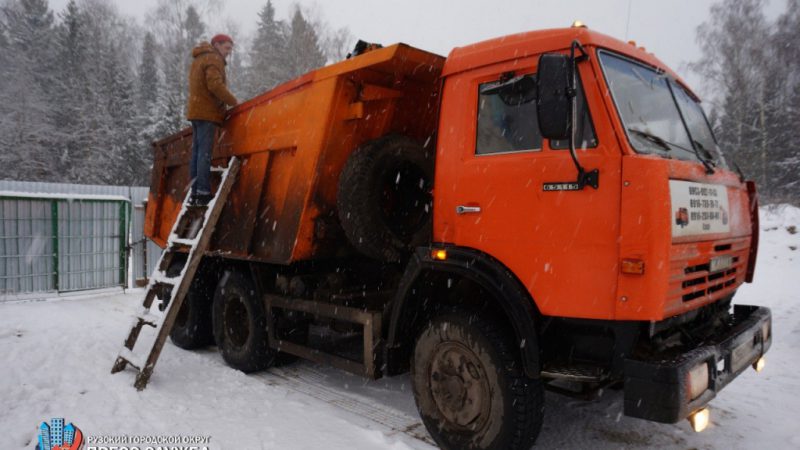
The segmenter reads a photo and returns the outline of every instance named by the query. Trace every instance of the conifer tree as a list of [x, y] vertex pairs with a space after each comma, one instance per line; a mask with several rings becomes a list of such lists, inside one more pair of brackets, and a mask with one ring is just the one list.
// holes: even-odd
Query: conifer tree
[[319, 37], [311, 24], [307, 21], [298, 6], [295, 10], [291, 25], [291, 32], [289, 36], [287, 47], [287, 58], [290, 78], [296, 77], [314, 69], [321, 67], [325, 64], [326, 60], [325, 56], [320, 46]]
[[4, 48], [6, 62], [0, 69], [0, 118], [0, 133], [3, 137], [3, 146], [0, 150], [0, 162], [3, 166], [7, 177], [17, 179], [24, 177], [38, 180], [50, 178], [57, 169], [52, 165], [56, 131], [50, 115], [50, 96], [53, 88], [52, 79], [54, 55], [54, 16], [46, 0], [20, 0], [6, 2], [0, 10], [7, 43]]
[[275, 10], [270, 0], [264, 6], [260, 12], [257, 31], [249, 54], [250, 58], [250, 65], [248, 70], [246, 94], [249, 98], [271, 89], [290, 78], [290, 74], [287, 68], [287, 56], [286, 52], [287, 40], [286, 26], [283, 22], [275, 19]]

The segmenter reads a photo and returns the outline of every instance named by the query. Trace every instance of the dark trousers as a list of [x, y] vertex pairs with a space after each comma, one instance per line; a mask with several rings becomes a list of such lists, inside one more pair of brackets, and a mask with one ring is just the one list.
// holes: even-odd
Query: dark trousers
[[198, 120], [192, 120], [193, 141], [192, 144], [192, 156], [190, 166], [190, 176], [192, 180], [192, 192], [196, 195], [208, 195], [211, 193], [210, 178], [210, 172], [211, 156], [216, 126], [214, 122]]

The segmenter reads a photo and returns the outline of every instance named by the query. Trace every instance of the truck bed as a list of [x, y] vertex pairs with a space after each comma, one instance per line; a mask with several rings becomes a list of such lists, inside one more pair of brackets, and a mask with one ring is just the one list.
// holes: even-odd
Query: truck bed
[[[315, 70], [245, 102], [232, 109], [226, 122], [218, 131], [213, 150], [212, 165], [224, 164], [232, 155], [243, 159], [239, 178], [228, 199], [210, 246], [210, 252], [223, 254], [228, 257], [280, 264], [332, 256], [347, 252], [346, 240], [341, 233], [335, 208], [339, 173], [351, 152], [367, 141], [389, 134], [403, 134], [423, 144], [433, 146], [440, 87], [439, 79], [444, 62], [443, 57], [400, 43]], [[190, 184], [191, 127], [154, 143], [154, 160], [145, 221], [145, 235], [163, 247]]]

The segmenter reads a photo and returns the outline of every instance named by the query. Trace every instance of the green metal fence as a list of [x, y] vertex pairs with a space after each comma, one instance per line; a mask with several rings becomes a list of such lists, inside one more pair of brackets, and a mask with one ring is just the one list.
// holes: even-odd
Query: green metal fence
[[0, 296], [47, 292], [64, 292], [127, 285], [127, 248], [131, 210], [129, 199], [119, 196], [72, 196], [53, 194], [0, 193]]

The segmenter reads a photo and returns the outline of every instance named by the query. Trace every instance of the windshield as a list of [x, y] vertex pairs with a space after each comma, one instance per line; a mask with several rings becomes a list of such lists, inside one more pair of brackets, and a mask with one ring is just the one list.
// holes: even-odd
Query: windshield
[[670, 80], [670, 84], [687, 127], [691, 138], [701, 157], [718, 165], [725, 166], [724, 160], [715, 139], [705, 115], [699, 103], [693, 99], [683, 87], [677, 84], [674, 80]]
[[723, 163], [711, 130], [700, 106], [687, 92], [664, 73], [643, 65], [607, 52], [600, 52], [600, 59], [612, 95], [630, 143], [636, 152], [646, 154], [657, 154], [666, 158], [696, 161], [706, 160], [718, 165]]

